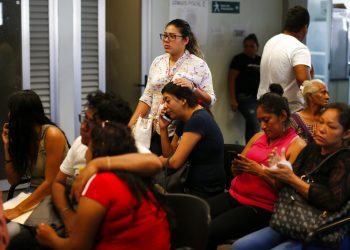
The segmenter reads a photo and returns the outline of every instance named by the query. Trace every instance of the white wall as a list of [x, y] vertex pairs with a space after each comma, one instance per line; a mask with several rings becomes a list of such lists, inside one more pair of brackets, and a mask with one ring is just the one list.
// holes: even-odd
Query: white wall
[[[235, 113], [231, 111], [229, 104], [227, 81], [228, 68], [231, 60], [234, 55], [241, 52], [243, 37], [234, 37], [233, 33], [234, 29], [242, 29], [246, 30], [245, 35], [252, 33], [256, 33], [260, 43], [259, 53], [262, 53], [263, 47], [267, 40], [274, 35], [281, 32], [283, 0], [244, 0], [240, 1], [240, 14], [215, 14], [211, 13], [211, 1], [208, 1], [208, 35], [206, 45], [202, 47], [207, 62], [212, 72], [214, 88], [218, 99], [212, 110], [217, 121], [224, 135], [225, 143], [239, 143], [244, 144], [244, 128], [243, 119], [239, 113]], [[163, 30], [165, 25], [169, 20], [169, 1], [159, 0], [153, 0], [151, 3], [151, 34], [152, 39], [151, 46], [151, 60], [164, 52], [159, 36]]]
[[[238, 112], [235, 113], [230, 110], [227, 82], [227, 75], [230, 62], [233, 56], [242, 51], [242, 42], [243, 38], [236, 38], [233, 34], [233, 29], [242, 28], [246, 30], [246, 35], [254, 32], [257, 36], [260, 44], [259, 53], [261, 55], [264, 45], [269, 38], [281, 31], [282, 15], [282, 1], [278, 0], [245, 0], [240, 2], [240, 14], [214, 14], [210, 13], [208, 22], [209, 34], [214, 31], [213, 35], [209, 37], [208, 44], [204, 49], [208, 63], [213, 75], [214, 86], [218, 100], [213, 109], [215, 117], [224, 135], [225, 143], [237, 143], [244, 144], [244, 120]], [[215, 31], [219, 31], [221, 37], [215, 36]], [[221, 44], [216, 41], [218, 38]]]
[[74, 83], [75, 75], [74, 58], [73, 33], [74, 35], [73, 24], [73, 5], [76, 0], [59, 0], [58, 3], [58, 87], [59, 91], [58, 96], [58, 124], [65, 132], [70, 142], [73, 141], [77, 133], [75, 126], [75, 120], [77, 122], [77, 116], [78, 114], [76, 109], [77, 105], [76, 102], [77, 98], [80, 98], [80, 92], [77, 93], [81, 83]]

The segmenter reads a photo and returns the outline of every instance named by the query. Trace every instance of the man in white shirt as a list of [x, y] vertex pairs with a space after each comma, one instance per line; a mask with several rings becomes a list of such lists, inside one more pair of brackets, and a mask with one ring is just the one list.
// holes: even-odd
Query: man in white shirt
[[304, 8], [300, 6], [296, 6], [288, 10], [286, 18], [283, 32], [271, 38], [266, 44], [263, 51], [260, 68], [260, 83], [257, 96], [258, 98], [262, 95], [269, 91], [269, 85], [272, 83], [280, 83], [284, 90], [284, 95], [288, 100], [291, 112], [294, 112], [303, 108], [303, 98], [300, 93], [299, 88], [303, 81], [310, 79], [311, 57], [310, 51], [308, 49], [302, 42], [307, 34], [310, 17], [308, 11]]
[[[80, 171], [85, 168], [85, 154], [90, 138], [90, 134], [93, 126], [99, 126], [102, 122], [107, 120], [120, 123], [127, 125], [130, 119], [132, 112], [127, 102], [116, 96], [110, 93], [105, 93], [98, 91], [87, 95], [88, 102], [86, 111], [78, 116], [81, 124], [80, 129], [80, 136], [74, 142], [61, 166], [59, 171], [52, 186], [52, 195], [53, 201], [64, 223], [66, 231], [69, 234], [74, 223], [74, 218], [75, 212], [68, 201], [67, 192], [73, 181]], [[149, 150], [138, 147], [140, 154], [126, 155], [117, 156], [121, 164], [115, 163], [119, 161], [111, 161], [111, 167], [119, 169], [133, 171], [142, 174], [157, 172], [162, 166], [157, 156], [151, 154]]]

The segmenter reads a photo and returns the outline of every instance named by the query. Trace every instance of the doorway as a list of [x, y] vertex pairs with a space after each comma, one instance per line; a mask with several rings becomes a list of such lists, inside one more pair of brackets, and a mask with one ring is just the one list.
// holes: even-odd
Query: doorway
[[124, 1], [106, 0], [106, 90], [111, 91], [120, 96], [130, 103], [131, 108], [134, 110], [140, 96], [140, 87], [141, 81], [140, 77], [141, 59], [141, 0], [132, 0]]

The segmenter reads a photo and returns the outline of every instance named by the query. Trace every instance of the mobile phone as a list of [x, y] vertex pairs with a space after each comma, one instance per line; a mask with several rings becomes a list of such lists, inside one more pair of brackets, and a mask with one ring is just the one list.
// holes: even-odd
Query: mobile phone
[[171, 122], [172, 121], [170, 117], [166, 114], [165, 113], [162, 117], [163, 119], [169, 122]]
[[233, 160], [241, 158], [239, 156], [239, 153], [235, 151], [230, 151], [231, 155], [231, 159]]

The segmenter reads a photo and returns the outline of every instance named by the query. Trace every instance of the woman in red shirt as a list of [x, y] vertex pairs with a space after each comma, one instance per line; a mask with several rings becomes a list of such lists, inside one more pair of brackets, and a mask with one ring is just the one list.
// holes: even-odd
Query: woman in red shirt
[[[91, 177], [86, 186], [78, 203], [76, 220], [72, 232], [68, 238], [60, 238], [49, 225], [40, 224], [37, 230], [37, 239], [40, 244], [55, 249], [122, 249], [170, 249], [170, 233], [165, 211], [161, 207], [157, 200], [157, 194], [152, 185], [151, 180], [128, 172], [119, 170], [108, 172], [101, 172]], [[92, 158], [106, 156], [108, 168], [110, 164], [109, 156], [137, 152], [131, 132], [125, 126], [107, 121], [100, 127], [92, 128], [91, 139], [86, 155], [87, 164]]]

